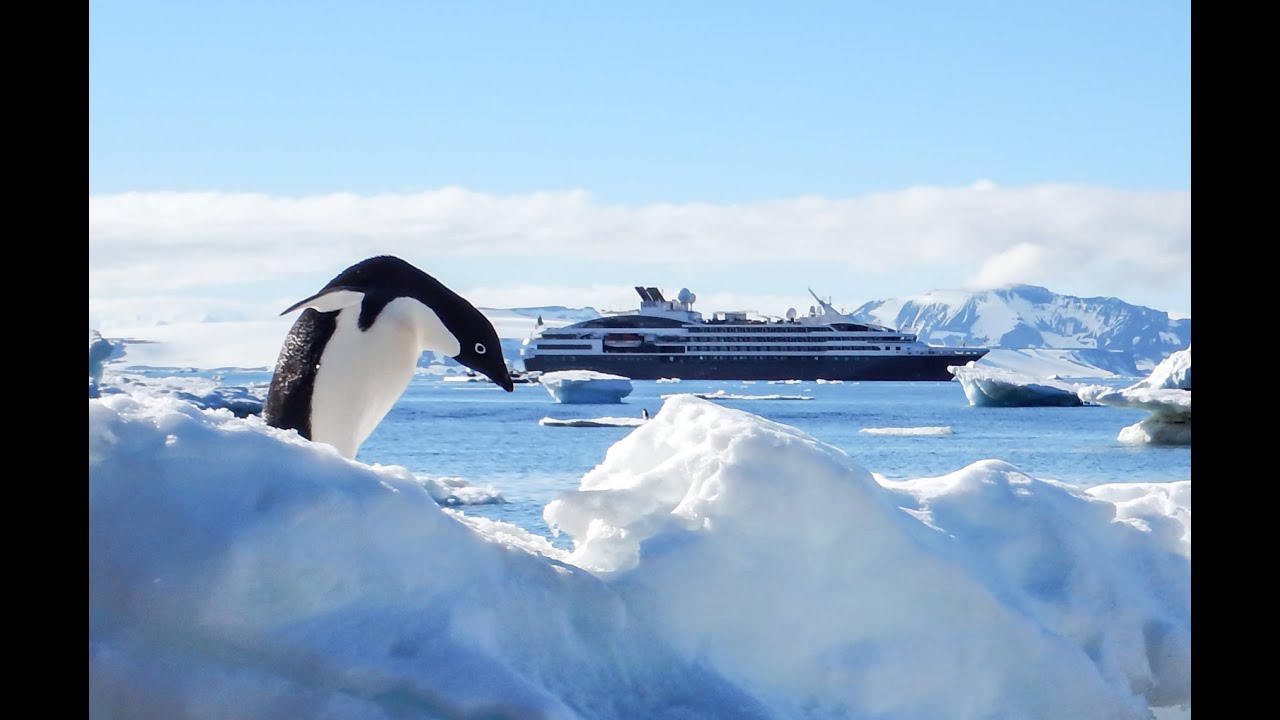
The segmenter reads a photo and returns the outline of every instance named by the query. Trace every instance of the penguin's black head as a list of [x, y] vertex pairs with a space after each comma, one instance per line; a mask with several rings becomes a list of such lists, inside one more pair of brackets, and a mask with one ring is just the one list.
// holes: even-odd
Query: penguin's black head
[[[360, 305], [358, 324], [361, 331], [368, 331], [376, 323], [393, 315], [395, 320], [405, 322], [420, 334], [424, 349], [443, 352], [465, 366], [488, 377], [509, 392], [514, 389], [497, 334], [491, 323], [476, 307], [429, 275], [403, 260], [392, 256], [377, 256], [362, 261], [344, 270], [314, 296], [294, 305], [285, 314], [305, 305], [324, 312]], [[417, 301], [425, 311], [405, 311], [404, 300]], [[384, 313], [391, 305], [395, 310]]]

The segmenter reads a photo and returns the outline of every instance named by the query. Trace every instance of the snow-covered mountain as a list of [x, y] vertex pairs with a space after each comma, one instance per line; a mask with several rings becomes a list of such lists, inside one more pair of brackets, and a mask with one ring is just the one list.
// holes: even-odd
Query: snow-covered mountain
[[1138, 367], [1151, 367], [1175, 351], [1188, 347], [1191, 342], [1191, 319], [1171, 319], [1167, 312], [1131, 304], [1112, 297], [1083, 298], [1057, 294], [1038, 286], [1016, 285], [1006, 288], [976, 291], [933, 291], [924, 294], [867, 303], [851, 313], [855, 318], [917, 333], [921, 340], [935, 344], [1020, 348], [1091, 349], [1129, 356]]

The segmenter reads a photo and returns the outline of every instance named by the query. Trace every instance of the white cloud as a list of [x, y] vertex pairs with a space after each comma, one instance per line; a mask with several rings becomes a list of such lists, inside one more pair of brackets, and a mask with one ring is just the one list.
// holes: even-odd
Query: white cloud
[[1046, 267], [1050, 255], [1042, 246], [1031, 243], [1020, 243], [1008, 249], [991, 256], [984, 261], [975, 279], [971, 284], [976, 287], [998, 287], [1021, 282], [1038, 274], [1039, 269]]
[[[867, 278], [893, 279], [890, 292], [907, 295], [935, 287], [1033, 282], [1064, 293], [1110, 294], [1141, 303], [1144, 291], [1178, 293], [1170, 306], [1190, 306], [1190, 192], [1126, 190], [1055, 184], [1006, 189], [982, 179], [967, 188], [917, 187], [850, 198], [804, 197], [731, 205], [693, 203], [634, 206], [599, 204], [583, 191], [492, 195], [455, 188], [408, 194], [279, 197], [242, 193], [131, 193], [89, 196], [90, 298], [101, 308], [114, 301], [193, 292], [217, 297], [219, 287], [271, 284], [270, 297], [314, 291], [312, 286], [287, 287], [286, 279], [324, 280], [358, 259], [380, 253], [397, 254], [423, 267], [484, 266], [487, 277], [463, 277], [460, 282], [485, 291], [473, 300], [482, 305], [561, 304], [634, 307], [633, 293], [623, 283], [662, 283], [684, 271], [676, 281], [696, 282], [706, 309], [763, 304], [768, 292], [803, 292], [806, 283], [843, 277], [847, 286], [814, 288], [852, 305], [874, 298]], [[797, 293], [751, 309], [778, 313], [790, 305], [807, 308], [810, 299]], [[561, 295], [535, 292], [537, 287], [573, 289]], [[755, 283], [734, 282], [754, 267]], [[603, 281], [612, 288], [607, 293], [592, 286]]]

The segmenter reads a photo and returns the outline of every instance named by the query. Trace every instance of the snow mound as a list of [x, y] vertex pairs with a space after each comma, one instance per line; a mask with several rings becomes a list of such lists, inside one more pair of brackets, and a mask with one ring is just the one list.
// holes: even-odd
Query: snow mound
[[675, 396], [654, 419], [611, 447], [604, 462], [585, 476], [578, 491], [554, 500], [543, 513], [548, 523], [574, 537], [571, 561], [605, 575], [684, 658], [706, 664], [765, 700], [779, 717], [971, 718], [1148, 717], [1149, 707], [1190, 702], [1190, 562], [1176, 522], [1145, 528], [1118, 519], [1116, 506], [1065, 485], [1033, 479], [1002, 461], [982, 461], [943, 477], [880, 484], [844, 453], [793, 428], [687, 396]]
[[1190, 485], [1077, 488], [1031, 478], [1001, 461], [983, 461], [943, 477], [880, 483], [841, 451], [786, 426], [689, 396], [672, 397], [653, 419], [614, 445], [576, 491], [553, 502], [544, 515], [575, 538], [570, 555], [514, 526], [442, 510], [429, 488], [403, 468], [369, 467], [251, 417], [203, 411], [173, 398], [117, 395], [89, 401], [89, 700], [91, 717], [488, 717], [621, 719], [764, 718], [1149, 718], [1152, 708], [1190, 703]]

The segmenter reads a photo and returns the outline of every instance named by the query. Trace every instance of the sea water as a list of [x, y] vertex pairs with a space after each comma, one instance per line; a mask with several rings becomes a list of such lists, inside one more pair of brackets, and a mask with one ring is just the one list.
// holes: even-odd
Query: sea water
[[[1146, 412], [1105, 407], [987, 408], [970, 406], [957, 382], [799, 382], [685, 381], [678, 383], [633, 380], [634, 391], [621, 404], [560, 405], [538, 384], [518, 385], [511, 394], [487, 382], [446, 382], [419, 376], [359, 451], [358, 461], [403, 466], [420, 475], [458, 477], [473, 485], [490, 485], [502, 494], [505, 504], [463, 506], [463, 512], [512, 523], [569, 547], [566, 537], [555, 538], [542, 519], [543, 506], [560, 494], [576, 488], [582, 476], [602, 461], [608, 449], [634, 428], [541, 426], [540, 418], [640, 417], [644, 409], [652, 416], [661, 409], [663, 394], [718, 392], [747, 396], [800, 396], [812, 399], [718, 399], [713, 401], [795, 427], [842, 450], [867, 469], [889, 479], [928, 477], [950, 473], [978, 460], [993, 458], [1010, 462], [1032, 476], [1083, 486], [1122, 482], [1166, 482], [1191, 478], [1191, 448], [1123, 445], [1115, 439], [1120, 430], [1144, 418]], [[933, 435], [890, 435], [862, 433], [862, 429], [948, 427], [953, 433]], [[786, 478], [779, 478], [779, 492], [785, 492]]]

